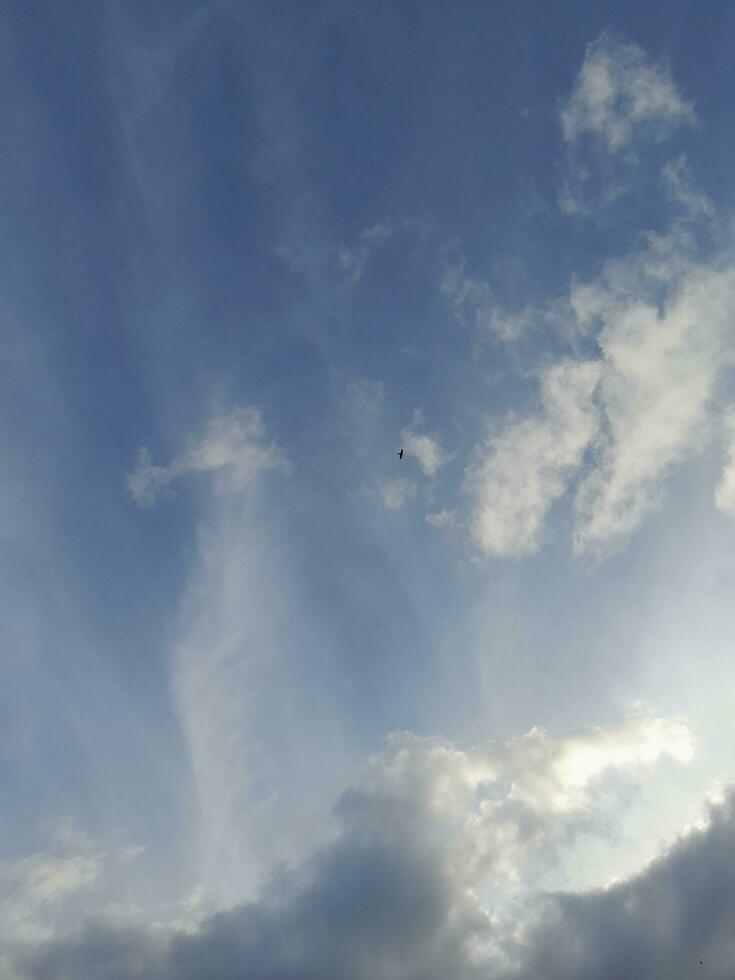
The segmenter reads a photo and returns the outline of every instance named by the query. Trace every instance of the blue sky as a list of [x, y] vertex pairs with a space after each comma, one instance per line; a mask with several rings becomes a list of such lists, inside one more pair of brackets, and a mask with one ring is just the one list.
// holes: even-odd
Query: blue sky
[[735, 216], [732, 34], [735, 10], [724, 4], [401, 2], [35, 2], [4, 5], [0, 26], [3, 333], [0, 652], [0, 978], [375, 978], [683, 977], [702, 958], [712, 978], [732, 975], [733, 810], [732, 613], [735, 590]]

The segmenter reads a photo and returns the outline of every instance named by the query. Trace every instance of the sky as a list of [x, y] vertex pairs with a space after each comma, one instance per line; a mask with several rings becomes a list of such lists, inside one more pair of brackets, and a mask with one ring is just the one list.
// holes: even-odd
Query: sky
[[0, 432], [0, 980], [603, 980], [735, 975], [735, 619], [735, 237], [734, 7], [726, 3], [431, 0], [75, 0], [0, 0], [0, 209], [2, 370]]

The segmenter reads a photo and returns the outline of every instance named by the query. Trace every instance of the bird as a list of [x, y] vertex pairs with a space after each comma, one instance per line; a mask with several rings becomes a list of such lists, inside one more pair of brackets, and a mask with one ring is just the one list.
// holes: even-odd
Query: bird
[[698, 961], [700, 965], [703, 965], [703, 961], [701, 960]]
[[403, 452], [404, 452], [403, 448], [396, 454], [402, 461], [403, 456]]

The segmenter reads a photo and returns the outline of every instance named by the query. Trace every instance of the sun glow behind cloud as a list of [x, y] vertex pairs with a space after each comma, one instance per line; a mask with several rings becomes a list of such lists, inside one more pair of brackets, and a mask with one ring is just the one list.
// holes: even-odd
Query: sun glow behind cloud
[[[42, 160], [6, 173], [13, 262], [8, 264], [8, 315], [11, 365], [37, 402], [7, 413], [4, 446], [19, 459], [1, 511], [10, 614], [0, 661], [8, 676], [0, 879], [0, 973], [10, 979], [234, 980], [245, 969], [255, 976], [414, 980], [682, 976], [696, 948], [724, 980], [731, 960], [733, 809], [729, 691], [735, 460], [732, 392], [735, 255], [715, 180], [696, 144], [713, 124], [706, 90], [684, 62], [607, 30], [606, 4], [551, 45], [538, 12], [539, 73], [524, 68], [528, 19], [513, 11], [423, 10], [406, 18], [361, 4], [289, 14], [223, 1], [192, 14], [167, 1], [155, 14], [113, 5], [80, 14], [59, 79], [59, 98], [80, 99], [67, 146], [54, 140], [57, 105], [8, 54], [10, 147], [43, 133], [56, 169], [34, 184]], [[101, 189], [89, 186], [89, 160], [68, 156], [93, 144]], [[25, 181], [44, 206], [14, 219], [10, 196], [31, 204]], [[109, 352], [99, 354], [100, 309], [110, 318]], [[38, 25], [20, 10], [18, 38], [34, 39]], [[55, 252], [32, 259], [50, 234]], [[499, 132], [508, 151], [487, 152]]]

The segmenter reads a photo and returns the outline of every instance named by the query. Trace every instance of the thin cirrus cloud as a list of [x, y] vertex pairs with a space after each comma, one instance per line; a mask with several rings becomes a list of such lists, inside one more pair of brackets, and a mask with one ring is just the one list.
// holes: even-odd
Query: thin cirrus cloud
[[[341, 795], [334, 810], [335, 827], [330, 839], [300, 863], [271, 875], [255, 899], [203, 920], [195, 930], [151, 930], [98, 917], [77, 935], [15, 947], [14, 966], [26, 977], [93, 978], [100, 962], [117, 964], [119, 976], [187, 980], [209, 976], [235, 980], [246, 962], [249, 974], [283, 980], [306, 976], [362, 979], [371, 976], [490, 978], [533, 976], [515, 964], [534, 961], [545, 939], [534, 919], [523, 932], [513, 915], [490, 914], [478, 899], [477, 886], [489, 873], [522, 885], [533, 880], [532, 871], [584, 835], [606, 833], [604, 777], [611, 772], [635, 786], [667, 755], [684, 765], [692, 756], [691, 734], [684, 720], [633, 713], [618, 724], [557, 738], [537, 728], [520, 738], [462, 750], [446, 740], [402, 732], [389, 737], [384, 751], [368, 759], [355, 782]], [[699, 843], [711, 833], [710, 823], [694, 835]], [[576, 899], [594, 909], [594, 894]], [[645, 888], [645, 878], [632, 886]]]
[[183, 476], [196, 473], [212, 473], [215, 477], [215, 491], [219, 493], [235, 492], [243, 489], [266, 470], [289, 468], [286, 459], [275, 446], [263, 444], [264, 429], [261, 413], [254, 407], [237, 408], [228, 416], [215, 419], [209, 423], [204, 437], [175, 459], [169, 467], [153, 465], [149, 449], [142, 447], [138, 452], [138, 461], [135, 469], [127, 474], [126, 481], [128, 492], [141, 508], [151, 507], [175, 480]]
[[731, 409], [724, 418], [724, 426], [727, 450], [726, 461], [721, 478], [715, 489], [714, 497], [715, 503], [719, 510], [731, 517], [735, 518], [735, 410]]
[[[59, 163], [48, 235], [61, 226], [66, 155], [117, 111], [121, 159], [102, 128], [100, 188], [123, 180], [124, 241], [119, 208], [100, 209], [96, 190], [83, 180], [89, 152], [67, 186], [67, 205], [132, 259], [97, 244], [98, 274], [84, 331], [71, 322], [69, 357], [58, 358], [51, 381], [61, 393], [98, 357], [99, 304], [120, 313], [122, 355], [90, 372], [89, 402], [73, 399], [70, 411], [120, 401], [108, 398], [107, 363], [121, 373], [119, 392], [135, 392], [163, 373], [172, 380], [152, 409], [163, 418], [191, 382], [213, 405], [225, 389], [234, 400], [163, 457], [143, 448], [126, 476], [128, 500], [111, 497], [109, 509], [80, 544], [87, 499], [78, 490], [108, 482], [64, 466], [39, 492], [76, 569], [63, 619], [40, 600], [27, 620], [32, 672], [20, 653], [7, 658], [10, 699], [22, 706], [57, 698], [89, 676], [84, 701], [103, 706], [118, 693], [130, 724], [111, 732], [110, 759], [98, 752], [99, 712], [76, 724], [28, 709], [2, 759], [5, 852], [0, 860], [0, 976], [9, 980], [561, 980], [561, 978], [688, 976], [700, 956], [715, 977], [732, 973], [735, 800], [730, 790], [698, 822], [691, 802], [716, 776], [728, 780], [727, 734], [718, 723], [725, 701], [701, 704], [710, 687], [726, 688], [727, 522], [713, 511], [735, 515], [735, 426], [729, 382], [735, 316], [735, 254], [721, 213], [693, 182], [680, 146], [666, 156], [664, 138], [698, 124], [687, 92], [709, 100], [696, 60], [685, 56], [677, 85], [660, 56], [606, 33], [584, 49], [609, 20], [603, 8], [549, 38], [538, 23], [533, 66], [523, 58], [529, 18], [358, 16], [352, 6], [282, 17], [228, 2], [210, 5], [206, 16], [79, 16], [53, 75], [61, 87], [45, 105], [50, 139], [58, 101], [90, 96], [90, 113], [75, 114], [79, 138], [46, 156]], [[639, 178], [646, 210], [611, 209], [594, 229], [552, 214], [557, 185], [538, 180], [548, 200], [526, 228], [513, 189], [527, 185], [524, 164], [553, 172], [531, 113], [523, 126], [507, 126], [526, 102], [555, 99], [548, 82], [562, 72], [571, 80], [558, 107], [567, 211], [611, 200]], [[432, 528], [454, 545], [468, 534], [480, 552], [513, 560], [561, 537], [577, 557], [605, 558], [652, 518], [680, 468], [723, 437], [723, 459], [688, 469], [672, 508], [682, 520], [661, 521], [650, 549], [631, 549], [624, 562], [582, 574], [553, 551], [525, 563], [463, 561], [432, 538]], [[291, 467], [250, 395], [262, 391], [287, 422], [290, 458], [312, 460], [281, 493], [257, 491]], [[172, 510], [158, 548], [139, 532], [141, 513], [174, 490], [202, 484], [207, 492]], [[32, 60], [19, 59], [15, 101], [43, 140], [43, 74], [32, 77]], [[170, 781], [144, 779], [141, 795], [129, 808], [125, 771], [140, 773], [148, 749], [164, 752]], [[41, 626], [90, 616], [89, 657]], [[132, 411], [100, 416], [100, 427], [82, 428], [110, 448], [106, 418], [128, 446], [141, 420]], [[705, 502], [721, 535], [694, 542], [682, 557], [682, 525], [688, 534]], [[34, 292], [54, 316], [69, 310], [69, 299], [81, 301], [90, 264], [67, 294]], [[32, 17], [14, 16], [24, 50], [49, 53]], [[466, 339], [447, 329], [452, 319], [485, 337], [469, 358]], [[656, 699], [660, 709], [617, 716], [615, 705]], [[19, 431], [34, 474], [42, 443]], [[41, 317], [27, 316], [28, 335], [47, 348]], [[438, 237], [400, 214], [431, 214]], [[16, 594], [34, 586], [24, 561], [19, 565]], [[83, 466], [106, 466], [110, 452], [88, 453]], [[140, 100], [140, 78], [153, 78], [155, 98]], [[509, 85], [492, 91], [503, 53]], [[656, 230], [634, 239], [640, 212]], [[410, 276], [389, 258], [412, 259]], [[486, 154], [500, 132], [504, 153]], [[465, 453], [459, 478], [448, 461]], [[634, 36], [651, 37], [644, 15]]]
[[386, 243], [394, 236], [396, 229], [393, 223], [384, 219], [361, 231], [357, 240], [351, 247], [343, 244], [338, 251], [339, 266], [346, 278], [349, 285], [354, 286], [359, 282], [363, 275], [371, 253]]
[[444, 510], [427, 514], [425, 520], [430, 526], [440, 530], [444, 530], [454, 526], [456, 519], [456, 513], [454, 510], [444, 509]]
[[351, 245], [342, 244], [337, 251], [338, 264], [348, 287], [355, 287], [362, 279], [372, 255], [402, 232], [420, 241], [426, 238], [430, 231], [430, 226], [427, 222], [403, 216], [391, 218], [384, 217], [361, 231]]
[[415, 484], [410, 480], [403, 478], [389, 478], [380, 482], [378, 490], [383, 506], [389, 510], [399, 510], [416, 496], [417, 489]]
[[465, 326], [472, 325], [482, 332], [488, 332], [503, 341], [510, 342], [518, 340], [531, 325], [533, 318], [533, 311], [530, 306], [514, 313], [502, 307], [494, 298], [488, 282], [468, 273], [465, 253], [461, 243], [457, 238], [443, 245], [440, 253], [443, 267], [439, 289], [448, 303], [457, 322]]

